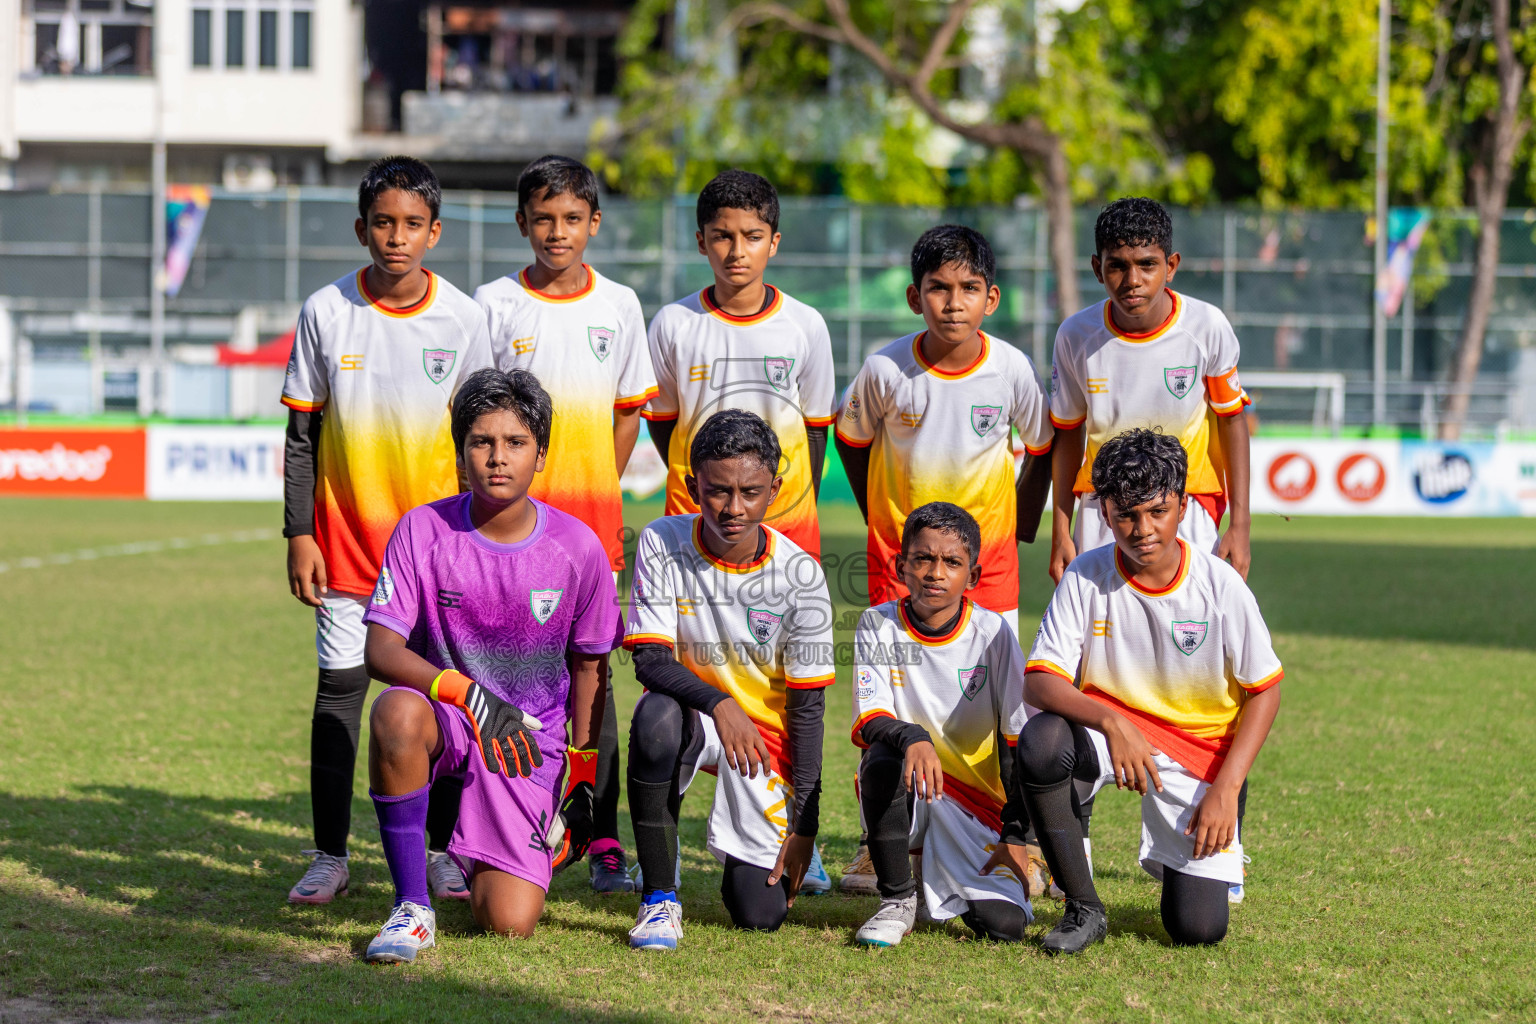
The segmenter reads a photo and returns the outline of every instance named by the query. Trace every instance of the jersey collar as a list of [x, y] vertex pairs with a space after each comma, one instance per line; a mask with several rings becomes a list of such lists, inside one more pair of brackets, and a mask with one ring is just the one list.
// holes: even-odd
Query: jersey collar
[[1106, 328], [1117, 338], [1132, 343], [1146, 343], [1164, 336], [1177, 322], [1182, 312], [1183, 304], [1181, 296], [1170, 288], [1164, 288], [1172, 301], [1172, 306], [1168, 315], [1162, 323], [1149, 331], [1137, 333], [1121, 331], [1115, 324], [1112, 311], [1112, 302], [1106, 299], [1103, 308], [1103, 317]]
[[590, 266], [583, 262], [582, 267], [587, 273], [587, 283], [576, 292], [566, 295], [553, 295], [534, 288], [529, 282], [527, 274], [529, 268], [525, 268], [517, 273], [518, 283], [529, 295], [539, 300], [554, 304], [562, 304], [575, 302], [585, 298], [592, 294], [595, 288], [596, 274]]
[[384, 315], [394, 318], [408, 318], [424, 311], [431, 306], [437, 291], [438, 277], [424, 267], [420, 271], [428, 277], [427, 291], [420, 300], [408, 307], [392, 307], [383, 305], [369, 290], [366, 283], [366, 266], [357, 272], [356, 284], [360, 294], [371, 307]]
[[1151, 597], [1165, 596], [1176, 590], [1188, 576], [1191, 561], [1190, 548], [1184, 538], [1175, 538], [1180, 546], [1180, 563], [1174, 578], [1162, 589], [1152, 589], [1144, 586], [1136, 581], [1123, 559], [1120, 549], [1116, 545], [1115, 552], [1115, 562], [1118, 573], [1127, 584], [1139, 593]]
[[702, 307], [717, 319], [734, 326], [749, 326], [763, 322], [775, 315], [781, 309], [783, 302], [783, 294], [781, 290], [771, 285], [765, 285], [771, 294], [771, 298], [766, 308], [758, 313], [746, 316], [738, 316], [728, 313], [711, 301], [708, 288], [700, 289], [699, 300]]
[[926, 372], [945, 380], [958, 380], [970, 375], [983, 365], [989, 355], [990, 347], [990, 338], [983, 332], [978, 332], [982, 342], [982, 348], [976, 359], [969, 365], [958, 371], [946, 371], [928, 362], [922, 353], [921, 344], [927, 332], [923, 330], [913, 338], [913, 352], [915, 360]]
[[899, 619], [903, 628], [911, 638], [926, 647], [937, 647], [946, 645], [952, 642], [964, 633], [970, 622], [972, 615], [972, 601], [968, 598], [962, 598], [962, 610], [954, 626], [946, 634], [930, 637], [919, 631], [913, 626], [906, 607], [906, 599], [898, 599], [897, 608]]
[[702, 514], [695, 517], [691, 533], [694, 546], [699, 555], [709, 564], [726, 573], [738, 575], [751, 573], [761, 568], [773, 557], [775, 549], [775, 532], [764, 527], [766, 539], [762, 555], [746, 563], [731, 563], [718, 558], [707, 550], [702, 537]]

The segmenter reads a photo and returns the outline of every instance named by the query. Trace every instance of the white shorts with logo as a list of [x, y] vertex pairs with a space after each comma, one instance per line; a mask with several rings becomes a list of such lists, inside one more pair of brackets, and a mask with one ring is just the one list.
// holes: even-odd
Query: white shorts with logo
[[[1082, 494], [1080, 498], [1073, 530], [1073, 542], [1079, 554], [1092, 549], [1114, 543], [1114, 536], [1098, 499], [1090, 494]], [[1196, 549], [1216, 553], [1220, 538], [1219, 527], [1203, 504], [1191, 498], [1185, 515], [1179, 526], [1178, 535]]]
[[322, 597], [322, 607], [315, 609], [316, 635], [315, 639], [319, 669], [345, 669], [363, 665], [366, 634], [366, 626], [362, 618], [369, 604], [369, 597], [332, 590]]
[[793, 809], [793, 791], [788, 780], [774, 772], [760, 769], [756, 778], [746, 778], [730, 767], [711, 716], [692, 711], [695, 729], [702, 731], [703, 745], [692, 765], [684, 764], [679, 779], [679, 793], [685, 793], [700, 771], [708, 772], [718, 777], [708, 825], [707, 848], [723, 865], [729, 855], [760, 868], [773, 869], [791, 824]]
[[937, 921], [963, 915], [971, 902], [986, 900], [1004, 900], [1022, 907], [1027, 922], [1033, 922], [1033, 912], [1020, 880], [1007, 868], [999, 868], [986, 876], [979, 873], [999, 842], [999, 835], [952, 799], [941, 799], [931, 804], [922, 800], [914, 800], [909, 850], [922, 852], [922, 892], [929, 913]]
[[[1240, 837], [1235, 831], [1233, 842], [1225, 849], [1197, 860], [1193, 856], [1193, 837], [1184, 835], [1194, 811], [1211, 786], [1163, 753], [1155, 756], [1155, 764], [1164, 788], [1161, 794], [1152, 786], [1142, 798], [1142, 838], [1138, 857], [1142, 867], [1155, 878], [1162, 880], [1164, 865], [1191, 876], [1220, 880], [1230, 885], [1243, 883], [1243, 852]], [[1106, 738], [1101, 732], [1087, 729], [1101, 770], [1093, 786], [1095, 794], [1106, 785], [1113, 786], [1115, 779]]]

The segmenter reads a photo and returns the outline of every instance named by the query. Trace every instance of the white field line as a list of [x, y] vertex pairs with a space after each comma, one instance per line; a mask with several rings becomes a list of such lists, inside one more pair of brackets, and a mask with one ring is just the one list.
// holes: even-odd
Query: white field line
[[132, 542], [40, 556], [23, 557], [10, 562], [0, 561], [0, 573], [65, 565], [108, 558], [276, 539], [280, 537], [280, 531], [275, 529], [253, 529], [223, 533], [211, 533], [188, 537], [178, 537], [161, 540]]

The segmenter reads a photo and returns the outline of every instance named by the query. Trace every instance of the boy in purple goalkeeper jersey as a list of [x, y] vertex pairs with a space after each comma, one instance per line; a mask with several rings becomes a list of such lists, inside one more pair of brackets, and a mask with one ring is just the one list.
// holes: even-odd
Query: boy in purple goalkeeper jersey
[[437, 779], [453, 775], [464, 782], [459, 819], [448, 849], [470, 879], [471, 907], [478, 924], [495, 933], [529, 936], [542, 912], [555, 849], [567, 842], [579, 859], [591, 837], [593, 789], [603, 698], [598, 668], [623, 634], [614, 583], [603, 545], [587, 525], [527, 495], [533, 476], [543, 470], [552, 421], [551, 399], [530, 372], [487, 370], [470, 375], [457, 393], [451, 419], [454, 444], [471, 491], [415, 508], [403, 517], [389, 542], [367, 616], [366, 662], [371, 676], [392, 685], [374, 702], [370, 719], [369, 781], [396, 895], [394, 912], [367, 949], [369, 962], [404, 962], [434, 944], [435, 918], [428, 893], [425, 829], [429, 787]]

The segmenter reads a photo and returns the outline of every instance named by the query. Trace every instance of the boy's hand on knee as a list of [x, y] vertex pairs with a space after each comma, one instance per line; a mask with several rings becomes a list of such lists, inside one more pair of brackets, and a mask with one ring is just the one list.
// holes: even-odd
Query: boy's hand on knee
[[317, 608], [322, 607], [322, 596], [327, 593], [328, 579], [324, 558], [314, 537], [306, 535], [300, 535], [288, 539], [287, 571], [291, 593], [305, 605]]
[[1214, 784], [1208, 789], [1192, 815], [1184, 834], [1193, 837], [1194, 845], [1193, 858], [1199, 859], [1221, 852], [1230, 846], [1236, 836], [1237, 814], [1237, 790]]
[[1026, 898], [1032, 898], [1035, 894], [1030, 892], [1028, 881], [1030, 874], [1028, 847], [1024, 845], [1016, 845], [999, 840], [989, 858], [982, 868], [980, 874], [985, 876], [1000, 868], [1007, 870], [1021, 884]]
[[780, 880], [787, 877], [790, 883], [787, 905], [793, 906], [812, 858], [816, 838], [790, 833], [783, 842], [774, 866], [766, 881], [767, 886], [779, 885]]
[[465, 711], [488, 769], [512, 777], [530, 777], [535, 769], [542, 765], [543, 759], [532, 733], [543, 727], [537, 718], [506, 702], [460, 673], [450, 669], [439, 674], [431, 685], [428, 696], [433, 700], [454, 705]]
[[766, 744], [754, 723], [734, 699], [727, 698], [717, 703], [711, 714], [726, 759], [732, 769], [739, 772], [743, 777], [756, 778], [761, 765], [766, 775], [770, 753]]
[[942, 799], [943, 787], [943, 772], [935, 747], [931, 742], [919, 741], [909, 745], [904, 756], [903, 783], [915, 796], [929, 803]]
[[1137, 728], [1118, 714], [1111, 714], [1100, 730], [1105, 735], [1118, 789], [1133, 789], [1144, 796], [1150, 786], [1160, 793], [1164, 789], [1154, 760], [1159, 751], [1151, 745]]

